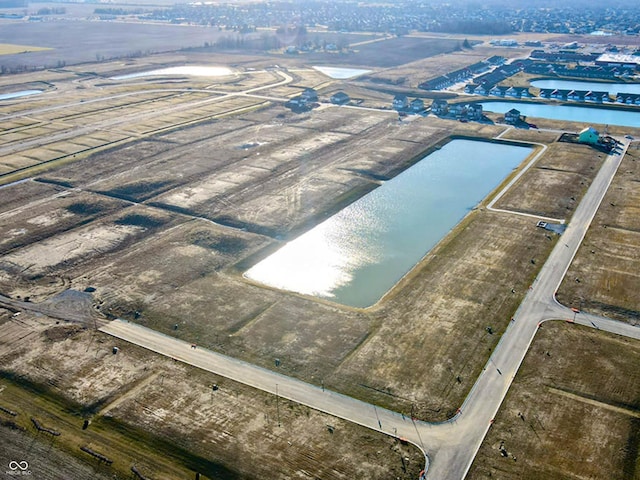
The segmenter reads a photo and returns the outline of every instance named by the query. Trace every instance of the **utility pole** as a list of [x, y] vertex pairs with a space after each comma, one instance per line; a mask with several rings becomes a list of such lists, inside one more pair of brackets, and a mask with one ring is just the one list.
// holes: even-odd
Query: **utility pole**
[[281, 425], [279, 413], [279, 403], [278, 388], [278, 384], [276, 384], [276, 400], [277, 414], [278, 426], [280, 427]]

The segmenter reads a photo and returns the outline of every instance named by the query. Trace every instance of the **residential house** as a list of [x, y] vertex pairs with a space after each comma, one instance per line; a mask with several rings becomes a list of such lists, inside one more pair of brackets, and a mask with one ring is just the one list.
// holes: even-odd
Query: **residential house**
[[567, 100], [567, 96], [569, 92], [569, 90], [559, 89], [554, 89], [551, 93], [549, 98], [559, 100]]
[[462, 103], [457, 103], [449, 106], [449, 113], [457, 118], [461, 118], [467, 115], [467, 110], [468, 106]]
[[318, 101], [318, 95], [316, 90], [312, 88], [307, 88], [302, 92], [301, 96], [308, 102], [314, 102]]
[[596, 145], [599, 143], [600, 137], [599, 133], [592, 127], [587, 127], [580, 132], [579, 133], [579, 137], [578, 142], [592, 145]]
[[506, 86], [496, 85], [489, 91], [490, 95], [495, 96], [501, 97], [505, 97], [506, 93], [506, 92], [510, 87]]
[[521, 98], [521, 93], [522, 93], [521, 89], [520, 89], [516, 87], [509, 87], [505, 92], [505, 96], [510, 97], [517, 98]]
[[411, 101], [409, 107], [412, 112], [417, 113], [423, 112], [425, 109], [424, 102], [423, 100], [419, 98], [415, 98], [415, 99]]
[[332, 103], [338, 105], [342, 105], [346, 104], [350, 102], [350, 97], [345, 93], [341, 91], [339, 91], [330, 97], [331, 104]]
[[493, 84], [481, 84], [474, 90], [474, 94], [485, 96], [489, 96], [490, 94], [491, 89], [496, 85]]
[[501, 56], [496, 55], [489, 58], [485, 61], [491, 65], [502, 65], [506, 62], [506, 58]]
[[301, 94], [290, 99], [285, 105], [285, 106], [289, 108], [295, 112], [300, 112], [312, 110], [312, 106]]
[[440, 90], [446, 88], [452, 84], [451, 80], [445, 76], [440, 76], [433, 79], [424, 82], [419, 84], [418, 88], [426, 90]]
[[587, 101], [599, 103], [609, 101], [609, 96], [608, 92], [600, 91], [590, 91], [585, 94], [584, 100]]
[[616, 102], [619, 103], [630, 105], [640, 105], [640, 94], [618, 93], [616, 97]]
[[477, 120], [482, 120], [483, 116], [483, 108], [481, 104], [480, 104], [475, 103], [468, 106], [467, 114], [469, 119], [479, 121]]
[[464, 92], [468, 94], [472, 94], [476, 91], [474, 90], [479, 87], [479, 85], [474, 83], [470, 83], [466, 85], [464, 89]]
[[439, 99], [435, 99], [432, 104], [431, 106], [431, 110], [433, 114], [440, 115], [446, 115], [449, 111], [449, 106], [447, 101], [445, 100]]
[[521, 113], [518, 109], [513, 108], [512, 109], [505, 113], [505, 123], [512, 125], [518, 124], [521, 120]]
[[394, 98], [392, 104], [394, 109], [400, 111], [400, 110], [404, 110], [408, 107], [409, 103], [408, 97], [406, 95], [402, 94], [397, 94]]
[[585, 96], [588, 92], [587, 91], [577, 90], [571, 90], [567, 95], [567, 99], [570, 100], [574, 101], [583, 102], [585, 101]]
[[532, 98], [533, 96], [528, 87], [515, 87], [519, 89], [520, 89], [520, 98]]
[[540, 89], [539, 96], [541, 98], [549, 99], [551, 98], [551, 94], [553, 93], [555, 89], [549, 88], [545, 89]]

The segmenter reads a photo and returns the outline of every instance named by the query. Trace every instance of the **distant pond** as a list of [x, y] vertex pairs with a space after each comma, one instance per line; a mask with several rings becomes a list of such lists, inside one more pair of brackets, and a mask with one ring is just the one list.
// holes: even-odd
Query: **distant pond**
[[640, 127], [640, 109], [633, 111], [610, 108], [603, 108], [562, 105], [558, 105], [523, 102], [482, 102], [481, 104], [484, 110], [496, 113], [505, 113], [513, 108], [518, 109], [524, 116], [559, 120], [598, 124], [623, 126], [636, 127]]
[[597, 91], [605, 91], [614, 97], [618, 93], [623, 93], [640, 94], [640, 83], [631, 84], [625, 83], [608, 83], [598, 82], [576, 81], [549, 79], [532, 81], [531, 86], [542, 89], [559, 89], [574, 90]]
[[233, 70], [227, 67], [211, 66], [178, 66], [174, 67], [171, 67], [123, 75], [111, 77], [112, 80], [123, 80], [148, 76], [179, 75], [213, 77], [224, 76], [234, 74]]
[[4, 94], [0, 94], [0, 100], [5, 100], [10, 99], [39, 94], [43, 92], [42, 90], [25, 90], [21, 91]]
[[348, 206], [336, 214], [282, 247], [247, 271], [245, 277], [268, 286], [312, 296], [355, 307], [367, 307], [373, 305], [407, 273], [472, 209], [494, 189], [515, 168], [531, 153], [532, 148], [485, 142], [459, 139], [450, 142]]
[[317, 66], [313, 66], [314, 69], [332, 78], [337, 79], [347, 79], [356, 77], [365, 74], [372, 72], [370, 70], [349, 68], [339, 67]]

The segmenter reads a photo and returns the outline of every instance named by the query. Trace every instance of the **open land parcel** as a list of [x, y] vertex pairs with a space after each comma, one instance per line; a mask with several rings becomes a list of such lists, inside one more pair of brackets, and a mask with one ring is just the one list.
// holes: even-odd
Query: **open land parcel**
[[[469, 125], [428, 117], [401, 124], [391, 112], [326, 107], [298, 116], [267, 97], [289, 98], [309, 86], [320, 89], [351, 88], [306, 69], [287, 71], [246, 73], [209, 81], [178, 78], [169, 83], [142, 81], [122, 83], [95, 76], [74, 89], [70, 81], [88, 77], [72, 70], [53, 82], [66, 96], [17, 102], [11, 105], [12, 122], [4, 132], [5, 173], [22, 168], [27, 179], [41, 163], [60, 161], [60, 165], [3, 190], [2, 224], [3, 244], [1, 291], [11, 297], [41, 302], [68, 290], [94, 289], [91, 309], [140, 323], [223, 353], [271, 368], [278, 357], [280, 372], [422, 418], [440, 420], [450, 417], [461, 404], [556, 239], [536, 226], [531, 218], [491, 211], [480, 205], [379, 304], [368, 310], [353, 309], [252, 285], [241, 278], [244, 268], [373, 188], [381, 178], [390, 178], [421, 158], [426, 151], [456, 134], [491, 138], [503, 132], [503, 126]], [[30, 354], [26, 343], [6, 345], [7, 374], [24, 376], [38, 384], [51, 381], [53, 393], [65, 392], [81, 409], [97, 405], [87, 416], [98, 415], [105, 404], [116, 421], [134, 418], [133, 425], [161, 435], [168, 433], [201, 456], [188, 438], [204, 436], [194, 425], [209, 413], [197, 410], [212, 393], [202, 386], [223, 380], [204, 378], [187, 387], [178, 378], [201, 374], [179, 371], [170, 362], [139, 372], [139, 368], [164, 361], [120, 343], [138, 366], [130, 376], [110, 370], [117, 380], [110, 391], [79, 383], [88, 373], [70, 370], [59, 382], [48, 374], [53, 359], [40, 350]], [[556, 144], [557, 135], [527, 133], [530, 139], [550, 146], [538, 161], [495, 207], [568, 220], [601, 163], [599, 152], [584, 146]], [[250, 449], [269, 436], [275, 453], [283, 440], [276, 429], [271, 405], [253, 438], [242, 438], [232, 447]], [[110, 346], [100, 333], [75, 363], [90, 362], [97, 380], [105, 375], [97, 366], [112, 359]], [[231, 470], [242, 451], [224, 452], [235, 443], [221, 438], [213, 460]], [[277, 455], [253, 453], [256, 464], [267, 458], [267, 469], [279, 468], [285, 473], [311, 467], [312, 459], [282, 468]], [[290, 436], [302, 444], [312, 440], [300, 436], [308, 410], [293, 405]], [[241, 425], [258, 422], [231, 410], [219, 422]], [[158, 399], [157, 384], [174, 390], [177, 404], [169, 406]], [[378, 106], [391, 100], [375, 90], [364, 99], [364, 106]], [[339, 478], [352, 478], [363, 459], [353, 458]], [[246, 405], [275, 400], [248, 389]], [[317, 418], [314, 429], [332, 442], [325, 424], [339, 421]], [[184, 423], [164, 412], [189, 404]], [[90, 332], [76, 332], [63, 342], [90, 342]], [[369, 442], [367, 434], [355, 428], [348, 443]], [[415, 456], [406, 465], [396, 457], [396, 467], [414, 475]], [[400, 445], [390, 442], [389, 455], [399, 455]], [[228, 95], [262, 87], [255, 95]], [[216, 410], [230, 401], [214, 398]], [[638, 309], [625, 296], [625, 309]], [[16, 386], [8, 376], [7, 392]], [[241, 435], [227, 428], [228, 438]], [[22, 85], [36, 80], [23, 76]], [[370, 450], [356, 446], [365, 456]], [[394, 464], [382, 456], [381, 464]]]

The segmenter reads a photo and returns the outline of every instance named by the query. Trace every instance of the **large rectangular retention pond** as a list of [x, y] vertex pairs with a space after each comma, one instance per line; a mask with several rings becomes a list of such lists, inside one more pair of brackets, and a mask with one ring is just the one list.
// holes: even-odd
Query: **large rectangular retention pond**
[[247, 278], [272, 287], [318, 297], [354, 307], [368, 307], [375, 303], [424, 257], [462, 218], [494, 189], [531, 153], [532, 148], [479, 141], [456, 139], [428, 155], [411, 167], [284, 246], [244, 273]]

